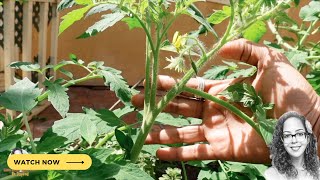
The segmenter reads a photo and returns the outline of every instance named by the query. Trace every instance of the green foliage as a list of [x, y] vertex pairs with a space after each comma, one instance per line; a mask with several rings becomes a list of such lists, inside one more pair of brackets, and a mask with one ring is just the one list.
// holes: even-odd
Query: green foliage
[[60, 23], [59, 31], [59, 35], [60, 34], [66, 30], [68, 28], [74, 23], [77, 21], [79, 21], [84, 15], [91, 7], [92, 6], [86, 6], [84, 7], [70, 12], [61, 18], [64, 20]]
[[112, 26], [123, 18], [126, 15], [122, 12], [113, 12], [115, 13], [104, 15], [102, 15], [102, 19], [94, 24], [94, 25], [88, 28], [85, 33], [84, 33], [77, 38], [85, 38], [96, 35], [97, 34], [107, 29], [107, 28]]
[[59, 81], [49, 82], [51, 81], [45, 81], [44, 84], [45, 85], [48, 87], [48, 99], [54, 107], [59, 113], [62, 117], [65, 117], [69, 109], [69, 97], [66, 92], [68, 89], [60, 85]]
[[20, 134], [17, 134], [9, 136], [4, 139], [0, 141], [0, 152], [4, 152], [5, 151], [14, 149], [16, 147], [16, 143], [20, 141], [23, 137], [24, 136]]
[[172, 168], [168, 167], [166, 171], [166, 174], [162, 175], [163, 176], [158, 179], [160, 180], [182, 180], [181, 171], [181, 169], [176, 168]]
[[[229, 79], [241, 77], [249, 77], [253, 75], [254, 75], [257, 70], [258, 69], [254, 66], [253, 66], [243, 63], [240, 62], [237, 64], [233, 62], [229, 62], [223, 61], [226, 65], [224, 65], [212, 66], [209, 70], [205, 72], [203, 78], [215, 80]], [[237, 65], [240, 65], [249, 66], [249, 68], [245, 69], [239, 69], [239, 66]], [[230, 71], [232, 73], [228, 75], [227, 75]]]
[[223, 21], [229, 17], [230, 17], [231, 13], [231, 8], [228, 6], [223, 6], [223, 9], [222, 10], [218, 10], [213, 13], [213, 15], [212, 13], [208, 19], [207, 17], [207, 21], [210, 23], [215, 24], [219, 24]]
[[37, 104], [36, 100], [35, 99], [40, 95], [42, 90], [36, 87], [38, 85], [33, 83], [27, 78], [23, 78], [25, 79], [19, 81], [15, 84], [9, 87], [9, 89], [5, 92], [0, 94], [0, 105], [8, 109], [14, 110], [22, 112], [28, 112], [32, 110]]
[[224, 92], [220, 93], [225, 97], [231, 102], [238, 102], [242, 103], [243, 106], [248, 108], [254, 113], [253, 117], [257, 120], [259, 127], [260, 132], [264, 139], [267, 144], [271, 143], [274, 129], [276, 122], [275, 120], [267, 118], [266, 111], [273, 108], [273, 104], [264, 104], [261, 97], [257, 94], [254, 88], [250, 85], [244, 83], [242, 84], [236, 84], [229, 86]]
[[304, 20], [302, 21], [312, 21], [317, 20], [319, 19], [320, 9], [320, 2], [318, 1], [309, 1], [311, 2], [307, 5], [301, 8], [299, 15], [300, 18]]
[[[150, 70], [146, 75], [146, 81], [150, 81], [150, 88], [145, 90], [146, 97], [144, 115], [138, 112], [138, 116], [143, 123], [142, 129], [136, 128], [137, 124], [129, 125], [125, 124], [121, 118], [127, 114], [136, 111], [131, 105], [130, 100], [135, 91], [131, 90], [119, 71], [110, 67], [105, 67], [102, 61], [92, 61], [87, 65], [74, 54], [70, 54], [70, 60], [62, 60], [58, 64], [41, 67], [37, 64], [22, 62], [16, 62], [9, 65], [13, 68], [34, 72], [44, 75], [47, 70], [59, 71], [65, 75], [68, 79], [57, 79], [47, 76], [45, 82], [41, 82], [48, 88], [44, 93], [33, 83], [26, 79], [19, 81], [0, 96], [0, 105], [8, 109], [24, 112], [23, 116], [14, 119], [0, 115], [0, 119], [4, 125], [0, 132], [0, 159], [6, 159], [11, 150], [16, 147], [29, 150], [34, 149], [32, 134], [28, 131], [29, 142], [20, 130], [23, 120], [28, 125], [25, 112], [29, 112], [40, 102], [47, 98], [63, 118], [55, 123], [41, 138], [35, 142], [37, 152], [42, 153], [81, 153], [88, 154], [92, 159], [92, 166], [86, 171], [47, 171], [31, 174], [30, 179], [151, 179], [155, 171], [155, 159], [156, 150], [166, 145], [149, 145], [143, 146], [146, 135], [151, 129], [153, 122], [178, 127], [190, 125], [201, 124], [201, 120], [193, 118], [185, 118], [164, 113], [160, 113], [170, 100], [179, 94], [183, 87], [191, 77], [198, 74], [202, 66], [218, 52], [219, 48], [227, 42], [242, 36], [252, 41], [258, 42], [265, 33], [267, 29], [265, 21], [273, 19], [277, 42], [266, 42], [267, 45], [277, 48], [286, 54], [290, 62], [299, 70], [308, 67], [312, 70], [306, 77], [315, 90], [320, 94], [320, 66], [319, 58], [320, 52], [319, 43], [311, 43], [307, 41], [309, 35], [316, 34], [319, 30], [315, 22], [319, 20], [319, 3], [315, 0], [301, 10], [300, 17], [305, 21], [311, 21], [309, 27], [305, 24], [300, 25], [286, 14], [285, 10], [290, 7], [289, 1], [263, 0], [250, 0], [230, 1], [230, 6], [225, 6], [220, 10], [215, 10], [209, 17], [204, 16], [195, 4], [196, 0], [180, 0], [176, 1], [168, 0], [143, 0], [138, 2], [130, 0], [103, 1], [85, 0], [62, 0], [58, 6], [59, 10], [71, 7], [75, 8], [63, 17], [59, 30], [59, 35], [76, 22], [95, 14], [102, 13], [101, 17], [79, 37], [83, 38], [93, 36], [122, 21], [128, 25], [129, 29], [140, 28], [146, 32], [147, 46], [146, 70]], [[105, 83], [126, 106], [115, 110], [83, 108], [83, 113], [68, 113], [69, 105], [69, 100], [66, 92], [71, 85], [95, 78], [103, 78]], [[252, 86], [245, 84], [235, 84], [227, 88], [223, 94], [231, 102], [238, 103], [252, 111], [254, 123], [267, 144], [271, 142], [272, 134], [276, 121], [267, 117], [266, 112], [274, 106], [264, 103]], [[187, 162], [187, 164], [201, 169], [197, 179], [261, 179], [266, 166], [240, 163], [217, 161], [207, 161]], [[179, 86], [173, 87], [158, 104], [151, 101], [155, 100], [157, 84], [151, 78], [157, 76], [160, 50], [170, 51], [177, 54], [167, 58], [169, 68], [185, 74], [179, 82]], [[249, 66], [241, 63], [225, 62], [225, 65], [215, 66], [204, 74], [205, 78], [218, 80], [242, 77], [249, 77], [255, 74], [257, 68], [253, 66], [240, 70], [240, 66]], [[199, 28], [186, 34], [180, 34], [177, 30], [171, 43], [167, 38], [169, 29], [176, 19], [182, 15], [187, 15], [200, 24]], [[64, 68], [71, 65], [81, 67], [89, 73], [85, 76], [75, 80], [73, 74]], [[182, 179], [180, 169], [167, 168], [166, 173], [159, 179]], [[223, 36], [219, 38], [213, 26], [227, 20], [231, 22]], [[209, 32], [215, 36], [213, 47], [207, 48], [201, 40], [201, 35]], [[293, 33], [295, 37], [279, 35], [280, 29]], [[0, 161], [0, 169], [7, 166]], [[299, 0], [293, 0], [297, 6]], [[0, 172], [0, 177], [6, 176]], [[138, 156], [142, 148], [143, 153]], [[126, 160], [131, 159], [132, 163]]]
[[256, 22], [246, 29], [243, 33], [243, 37], [254, 42], [259, 42], [259, 41], [266, 32], [267, 30], [265, 23], [262, 21], [258, 21]]

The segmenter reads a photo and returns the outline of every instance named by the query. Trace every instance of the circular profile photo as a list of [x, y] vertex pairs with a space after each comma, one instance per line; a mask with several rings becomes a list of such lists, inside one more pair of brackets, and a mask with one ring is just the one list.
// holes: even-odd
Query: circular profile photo
[[296, 112], [291, 111], [284, 114], [280, 117], [274, 130], [272, 143], [269, 145], [272, 163], [272, 166], [267, 169], [264, 174], [267, 180], [319, 180], [319, 159], [317, 153], [317, 143], [316, 138], [312, 131], [312, 127], [309, 121], [305, 117], [301, 115]]

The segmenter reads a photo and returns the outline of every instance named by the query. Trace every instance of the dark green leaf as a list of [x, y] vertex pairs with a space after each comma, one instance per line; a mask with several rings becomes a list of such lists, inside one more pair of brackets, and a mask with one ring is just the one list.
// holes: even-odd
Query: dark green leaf
[[83, 120], [82, 118], [82, 121], [80, 125], [80, 132], [81, 136], [89, 143], [90, 146], [93, 143], [97, 135], [97, 129], [96, 124], [89, 119], [88, 118], [84, 118]]
[[37, 145], [37, 152], [49, 152], [56, 148], [58, 148], [64, 145], [67, 140], [67, 138], [59, 136], [55, 135], [57, 136], [53, 136], [46, 138]]
[[1, 141], [0, 142], [0, 152], [9, 151], [10, 151], [16, 147], [16, 143], [20, 141], [23, 137], [23, 135], [19, 134], [14, 134], [16, 135], [12, 135], [8, 137]]
[[122, 19], [125, 15], [124, 13], [120, 12], [115, 12], [111, 14], [102, 15], [102, 19], [99, 21], [98, 21], [92, 26], [87, 29], [86, 32], [79, 36], [78, 38], [85, 38], [96, 35], [98, 33], [103, 31], [109, 27], [113, 26], [116, 23]]
[[320, 9], [320, 2], [318, 1], [309, 1], [311, 2], [307, 5], [301, 8], [299, 15], [300, 18], [304, 20], [302, 21], [314, 21], [318, 19], [319, 19]]
[[133, 144], [133, 141], [129, 135], [127, 135], [121, 131], [117, 129], [115, 129], [115, 135], [118, 142], [120, 146], [128, 152], [130, 152], [132, 148]]
[[198, 72], [196, 65], [192, 60], [191, 63], [191, 64], [194, 71], [197, 76]]
[[197, 11], [198, 13], [198, 11], [195, 5], [192, 5], [187, 9], [186, 14], [187, 14], [193, 18], [198, 22], [204, 26], [207, 30], [213, 34], [214, 34], [215, 37], [218, 37], [217, 33], [215, 31], [203, 16], [198, 14]]
[[129, 26], [129, 30], [131, 30], [135, 28], [142, 28], [141, 24], [140, 23], [136, 17], [125, 17], [127, 18], [123, 18], [122, 21], [125, 22], [127, 22], [125, 23]]
[[246, 69], [240, 69], [236, 70], [231, 74], [227, 76], [227, 79], [230, 79], [242, 77], [249, 77], [255, 74], [257, 70], [258, 69], [254, 66], [250, 66], [250, 68]]
[[243, 33], [244, 38], [245, 38], [254, 42], [259, 42], [259, 41], [263, 36], [266, 33], [267, 29], [265, 23], [262, 21], [258, 21], [256, 22], [246, 29]]
[[318, 70], [314, 70], [310, 72], [306, 77], [306, 78], [310, 84], [311, 84], [313, 88], [317, 93], [319, 96], [320, 94], [320, 71]]
[[120, 125], [121, 121], [112, 111], [105, 109], [101, 109], [96, 111], [97, 113], [96, 117], [97, 116], [100, 117], [103, 121], [108, 122], [106, 123], [110, 126], [116, 126]]
[[24, 79], [19, 81], [13, 85], [9, 87], [9, 89], [5, 92], [1, 94], [0, 99], [0, 105], [8, 109], [14, 110], [22, 112], [28, 112], [32, 110], [37, 104], [38, 103], [34, 100], [41, 94], [42, 89], [36, 88], [37, 85], [31, 82], [28, 78], [24, 78]]
[[120, 118], [113, 113], [113, 112], [106, 109], [101, 109], [94, 111], [96, 110], [90, 109], [85, 109], [86, 114], [94, 116], [105, 122], [108, 126], [113, 127], [119, 126], [121, 122], [122, 122]]
[[132, 95], [129, 89], [129, 87], [127, 83], [120, 74], [120, 71], [114, 69], [109, 67], [106, 67], [98, 73], [104, 77], [105, 85], [110, 86], [111, 91], [115, 91], [117, 97], [125, 104], [130, 105], [131, 103], [131, 97]]
[[45, 84], [48, 88], [48, 101], [50, 101], [53, 106], [59, 113], [62, 117], [66, 117], [65, 116], [69, 110], [69, 97], [66, 92], [68, 89], [56, 82], [45, 81], [44, 86]]
[[229, 71], [229, 67], [227, 66], [212, 66], [209, 70], [205, 72], [203, 78], [207, 79], [218, 80], [225, 79], [226, 75]]

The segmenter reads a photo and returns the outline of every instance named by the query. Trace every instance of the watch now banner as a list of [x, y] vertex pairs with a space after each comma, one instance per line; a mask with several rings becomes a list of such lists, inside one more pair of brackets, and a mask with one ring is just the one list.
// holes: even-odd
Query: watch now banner
[[9, 167], [13, 170], [86, 170], [91, 166], [92, 162], [92, 161], [89, 155], [83, 154], [13, 154], [8, 157], [7, 163]]

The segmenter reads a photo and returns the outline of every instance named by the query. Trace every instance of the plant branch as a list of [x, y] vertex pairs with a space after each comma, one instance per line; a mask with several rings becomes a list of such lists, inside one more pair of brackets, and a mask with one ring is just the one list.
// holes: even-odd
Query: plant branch
[[298, 47], [301, 47], [304, 42], [308, 36], [308, 34], [309, 36], [313, 28], [318, 21], [318, 19], [316, 19], [316, 20], [312, 22], [307, 30], [307, 31], [304, 35], [300, 40], [298, 44]]
[[282, 45], [288, 49], [294, 49], [292, 46], [285, 42], [284, 41], [280, 34], [279, 33], [276, 29], [274, 25], [271, 21], [272, 20], [268, 20], [267, 22], [268, 26], [271, 31], [276, 37], [277, 40], [280, 45]]
[[255, 129], [258, 134], [262, 137], [262, 135], [259, 129], [259, 128], [253, 120], [248, 116], [236, 107], [229, 103], [211, 95], [202, 91], [199, 91], [199, 90], [187, 87], [184, 87], [184, 91], [194, 94], [194, 95], [202, 97], [216, 103], [229, 110], [239, 117], [244, 120]]

